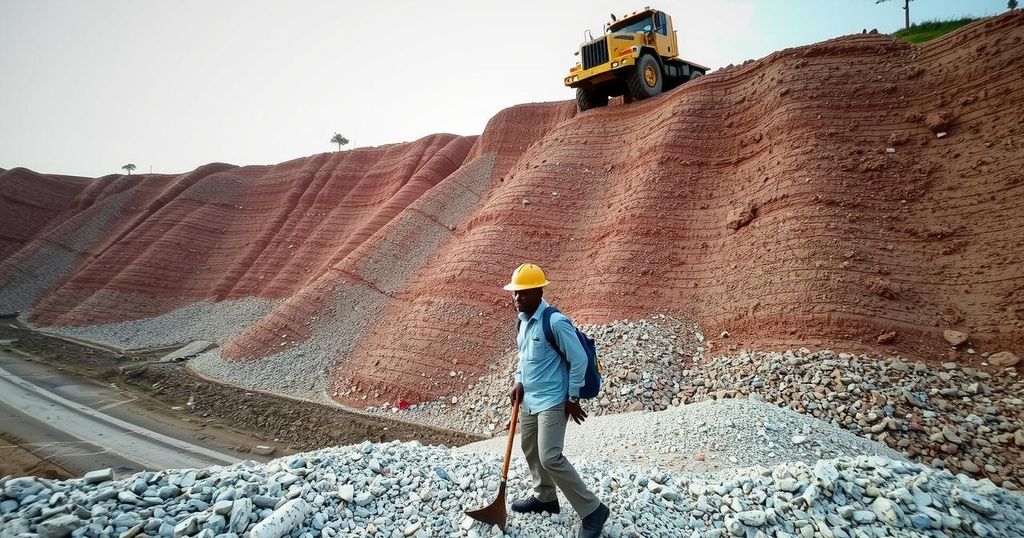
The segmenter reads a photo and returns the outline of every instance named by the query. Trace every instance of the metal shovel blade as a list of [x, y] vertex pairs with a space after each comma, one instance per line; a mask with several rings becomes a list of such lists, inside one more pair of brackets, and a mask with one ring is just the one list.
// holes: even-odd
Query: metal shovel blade
[[496, 499], [486, 507], [471, 511], [465, 511], [466, 515], [480, 522], [492, 525], [496, 525], [504, 532], [507, 520], [507, 514], [505, 498], [506, 490], [506, 482], [503, 480], [500, 484]]
[[481, 522], [498, 526], [504, 532], [507, 520], [507, 514], [505, 502], [506, 485], [512, 450], [519, 413], [520, 404], [517, 400], [513, 406], [512, 418], [510, 422], [510, 432], [506, 444], [505, 456], [497, 498], [489, 505], [481, 509], [464, 512], [470, 517]]

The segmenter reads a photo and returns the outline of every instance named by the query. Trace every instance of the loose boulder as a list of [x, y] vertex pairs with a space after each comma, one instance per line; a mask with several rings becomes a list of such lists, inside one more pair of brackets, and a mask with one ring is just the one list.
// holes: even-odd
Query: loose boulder
[[994, 354], [988, 357], [988, 361], [992, 366], [1001, 367], [1009, 367], [1016, 366], [1021, 359], [1011, 352], [1007, 351], [1003, 351]]
[[946, 342], [953, 346], [958, 346], [966, 342], [968, 338], [968, 334], [966, 333], [950, 329], [943, 330], [943, 337]]

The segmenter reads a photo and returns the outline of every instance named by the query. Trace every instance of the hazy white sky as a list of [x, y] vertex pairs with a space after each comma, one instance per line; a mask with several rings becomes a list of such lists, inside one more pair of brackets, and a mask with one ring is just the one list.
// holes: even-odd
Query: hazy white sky
[[[135, 163], [139, 172], [180, 173], [206, 163], [269, 164], [336, 149], [328, 140], [338, 131], [353, 141], [347, 148], [408, 141], [433, 133], [478, 134], [497, 111], [521, 103], [572, 99], [575, 93], [561, 84], [588, 27], [598, 35], [610, 12], [621, 14], [651, 4], [673, 16], [684, 58], [715, 68], [766, 55], [772, 51], [873, 28], [889, 33], [903, 26], [902, 0], [875, 5], [874, 0], [673, 0], [649, 4], [618, 0], [386, 1], [305, 0], [297, 2], [242, 0], [0, 0], [0, 168], [26, 167], [40, 172], [92, 176], [120, 173], [123, 163]], [[921, 0], [911, 3], [912, 20], [995, 14], [1006, 10], [1006, 0]]]

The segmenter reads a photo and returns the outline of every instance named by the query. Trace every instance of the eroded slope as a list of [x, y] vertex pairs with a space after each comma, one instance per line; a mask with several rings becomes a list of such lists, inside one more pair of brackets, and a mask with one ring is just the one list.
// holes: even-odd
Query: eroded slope
[[[52, 228], [4, 260], [0, 273], [4, 300], [36, 305], [31, 320], [50, 326], [90, 325], [158, 316], [198, 301], [257, 297], [276, 300], [220, 352], [197, 363], [198, 370], [234, 383], [307, 396], [326, 393], [343, 403], [360, 406], [405, 398], [414, 402], [455, 395], [509, 354], [513, 321], [509, 297], [500, 288], [516, 265], [528, 260], [543, 265], [553, 283], [548, 298], [581, 322], [598, 323], [665, 312], [696, 320], [710, 336], [728, 329], [732, 342], [761, 347], [823, 344], [842, 349], [892, 349], [934, 361], [950, 351], [940, 336], [946, 327], [966, 331], [978, 352], [1024, 349], [1020, 196], [1024, 190], [1024, 126], [1024, 14], [1016, 12], [971, 25], [922, 47], [879, 35], [855, 35], [776, 53], [742, 67], [727, 69], [648, 101], [576, 114], [573, 102], [520, 105], [497, 114], [478, 138], [437, 135], [409, 144], [310, 157], [270, 167], [211, 165], [177, 178], [105, 178], [90, 185], [92, 202], [67, 211], [64, 228]], [[24, 278], [41, 245], [65, 244], [74, 234], [59, 274]]]
[[[1024, 16], [1018, 13], [979, 23], [921, 48], [881, 35], [856, 35], [777, 53], [760, 61], [705, 78], [654, 100], [566, 117], [564, 103], [525, 107], [533, 113], [546, 109], [543, 135], [515, 144], [486, 143], [520, 137], [519, 108], [498, 116], [478, 142], [479, 151], [499, 154], [494, 179], [477, 208], [372, 325], [335, 374], [335, 390], [342, 402], [357, 404], [379, 397], [418, 400], [459, 393], [509, 348], [512, 315], [507, 295], [499, 289], [517, 263], [527, 260], [542, 264], [555, 284], [548, 289], [553, 301], [581, 321], [599, 322], [669, 311], [694, 317], [713, 335], [726, 328], [740, 342], [762, 346], [822, 343], [845, 348], [895, 347], [913, 356], [942, 357], [944, 327], [967, 331], [978, 350], [1021, 349], [1024, 343], [1020, 237], [1024, 224], [1016, 208], [1023, 190], [1021, 150]], [[448, 376], [453, 371], [468, 371], [470, 378]]]

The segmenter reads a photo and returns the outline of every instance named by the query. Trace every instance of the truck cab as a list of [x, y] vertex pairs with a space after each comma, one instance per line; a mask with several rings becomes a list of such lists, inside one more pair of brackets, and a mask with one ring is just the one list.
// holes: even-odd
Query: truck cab
[[612, 20], [604, 25], [605, 33], [601, 37], [583, 43], [577, 53], [580, 59], [564, 79], [564, 85], [577, 89], [577, 101], [580, 111], [607, 105], [609, 97], [625, 96], [626, 101], [646, 99], [705, 74], [708, 67], [679, 59], [677, 36], [670, 16], [659, 10], [647, 8], [616, 19], [613, 14]]

